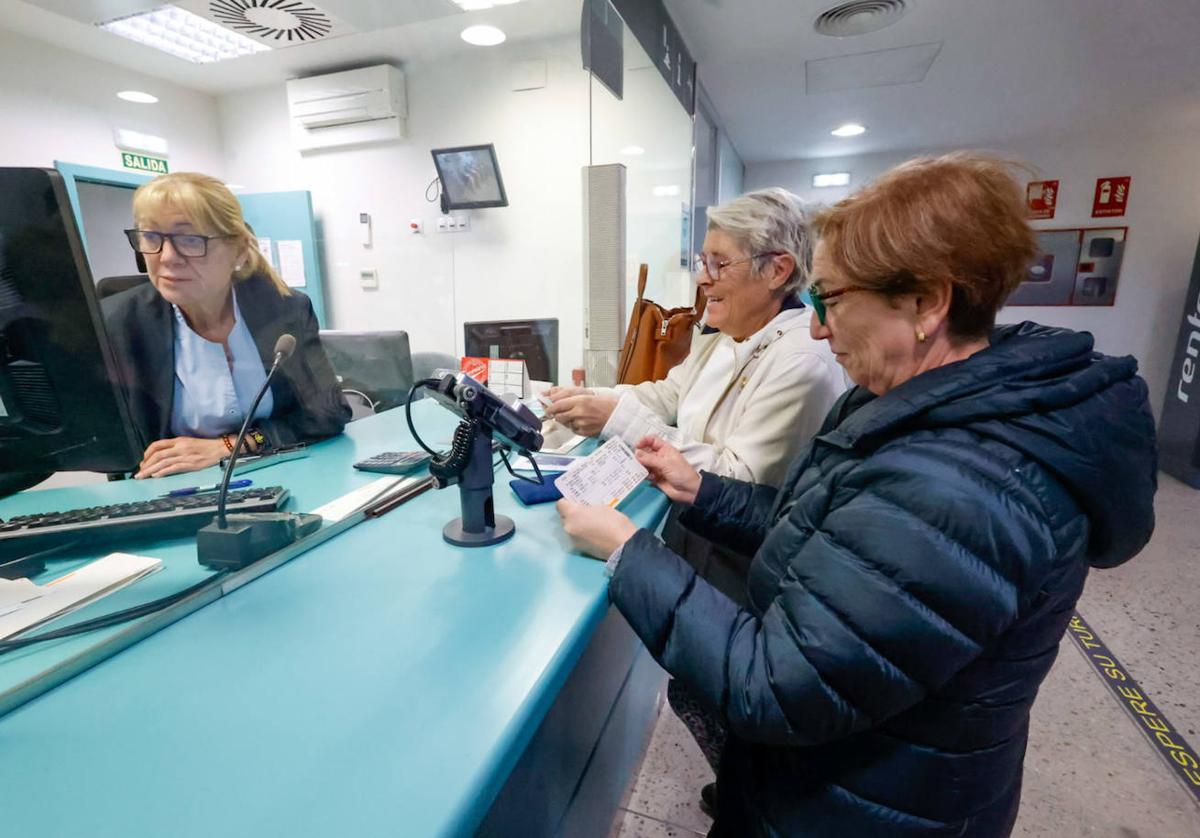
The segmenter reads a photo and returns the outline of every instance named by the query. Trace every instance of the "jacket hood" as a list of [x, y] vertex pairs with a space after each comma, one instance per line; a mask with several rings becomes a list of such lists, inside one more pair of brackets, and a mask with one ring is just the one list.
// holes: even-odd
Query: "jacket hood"
[[905, 432], [943, 427], [963, 427], [1006, 444], [1043, 466], [1068, 489], [1092, 522], [1088, 560], [1096, 567], [1113, 567], [1137, 554], [1153, 533], [1157, 462], [1154, 422], [1149, 407], [1145, 382], [1138, 376], [1136, 359], [1096, 354], [1092, 335], [1025, 322], [995, 329], [988, 348], [964, 360], [920, 374], [879, 398], [871, 399], [822, 439], [847, 448], [876, 447]]

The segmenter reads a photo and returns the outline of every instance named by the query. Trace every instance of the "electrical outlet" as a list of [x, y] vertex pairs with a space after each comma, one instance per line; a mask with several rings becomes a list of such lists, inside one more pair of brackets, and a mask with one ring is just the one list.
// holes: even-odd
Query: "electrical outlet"
[[470, 217], [466, 214], [461, 214], [452, 217], [455, 219], [455, 229], [459, 232], [467, 232], [470, 228]]
[[362, 288], [367, 289], [377, 289], [379, 285], [378, 276], [378, 271], [375, 269], [365, 269], [360, 271], [360, 283]]
[[442, 233], [449, 232], [453, 229], [451, 226], [452, 217], [448, 215], [440, 215], [437, 220], [436, 226], [437, 232]]

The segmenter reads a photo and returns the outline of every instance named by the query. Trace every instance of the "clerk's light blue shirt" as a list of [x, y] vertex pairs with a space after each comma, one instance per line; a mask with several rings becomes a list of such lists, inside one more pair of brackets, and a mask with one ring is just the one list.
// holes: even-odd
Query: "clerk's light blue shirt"
[[[174, 398], [170, 426], [172, 436], [211, 438], [239, 431], [245, 415], [266, 378], [266, 371], [250, 330], [244, 321], [234, 291], [233, 300], [235, 324], [228, 338], [228, 345], [233, 359], [232, 372], [221, 344], [208, 341], [193, 331], [178, 307], [173, 305], [175, 320], [175, 365]], [[268, 418], [273, 410], [272, 393], [267, 390], [255, 414], [255, 419]]]

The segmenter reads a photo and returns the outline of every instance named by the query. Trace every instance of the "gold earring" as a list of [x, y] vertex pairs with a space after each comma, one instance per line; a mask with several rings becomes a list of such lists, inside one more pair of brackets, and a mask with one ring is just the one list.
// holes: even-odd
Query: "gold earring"
[[919, 343], [924, 343], [926, 340], [926, 334], [920, 327], [916, 327], [916, 337]]

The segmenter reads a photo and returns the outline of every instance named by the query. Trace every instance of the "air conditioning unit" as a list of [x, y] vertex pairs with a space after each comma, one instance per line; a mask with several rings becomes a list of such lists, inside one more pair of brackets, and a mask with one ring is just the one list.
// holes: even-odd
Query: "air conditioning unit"
[[404, 73], [390, 64], [369, 67], [320, 76], [291, 80], [287, 82], [288, 105], [295, 145], [302, 151], [330, 147], [400, 139], [404, 136], [407, 111]]

